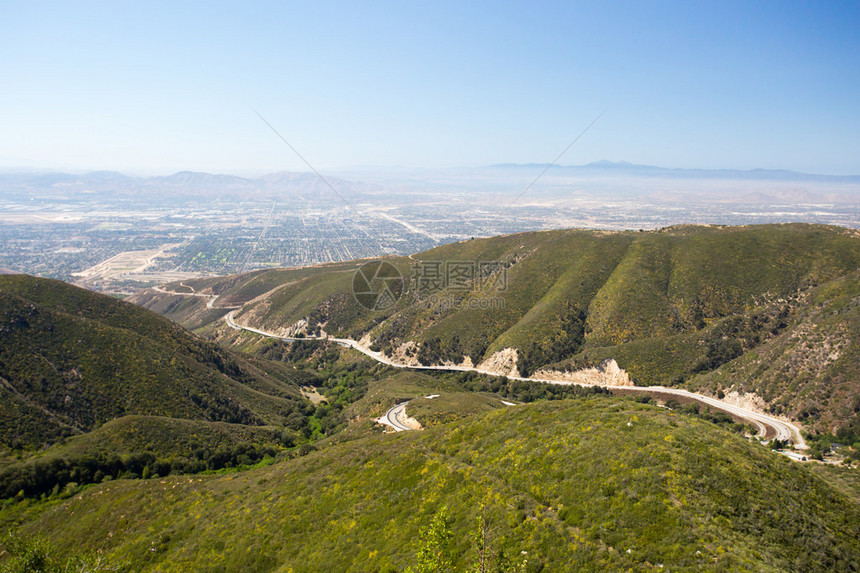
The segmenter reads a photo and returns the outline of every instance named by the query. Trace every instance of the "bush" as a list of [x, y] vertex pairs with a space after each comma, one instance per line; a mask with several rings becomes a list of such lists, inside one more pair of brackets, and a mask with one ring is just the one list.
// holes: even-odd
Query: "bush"
[[74, 555], [64, 560], [59, 556], [50, 542], [40, 537], [24, 536], [10, 530], [6, 537], [0, 541], [2, 561], [0, 561], [0, 573], [93, 573], [101, 571], [123, 571], [128, 569], [125, 565], [115, 565], [102, 556], [88, 554], [84, 555]]
[[145, 479], [180, 473], [195, 473], [256, 464], [267, 456], [274, 457], [280, 450], [272, 444], [238, 443], [231, 447], [223, 446], [216, 449], [198, 448], [192, 451], [189, 458], [159, 459], [152, 452], [140, 452], [120, 457], [115, 454], [84, 455], [78, 458], [56, 458], [49, 461], [43, 460], [15, 465], [0, 470], [0, 498], [23, 497], [36, 497], [42, 495], [52, 495], [68, 489], [71, 484], [84, 485], [101, 482], [112, 479]]

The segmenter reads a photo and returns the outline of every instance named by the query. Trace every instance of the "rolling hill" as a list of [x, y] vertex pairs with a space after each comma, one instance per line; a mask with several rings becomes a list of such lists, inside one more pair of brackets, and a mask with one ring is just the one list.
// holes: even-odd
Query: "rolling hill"
[[[134, 301], [201, 332], [227, 340], [230, 336], [221, 319], [229, 307], [240, 306], [233, 314], [240, 324], [291, 336], [321, 333], [356, 339], [406, 364], [476, 364], [488, 371], [571, 379], [571, 373], [615, 360], [634, 384], [680, 386], [808, 422], [810, 430], [830, 431], [851, 422], [860, 410], [857, 366], [860, 235], [850, 229], [802, 224], [737, 227], [676, 226], [653, 232], [611, 232], [568, 230], [518, 234], [449, 244], [408, 257], [386, 259], [404, 276], [403, 294], [391, 308], [368, 311], [351, 295], [355, 271], [365, 260], [310, 268], [273, 270], [167, 286], [167, 290], [195, 289], [197, 294], [218, 295], [214, 308], [206, 308], [206, 297], [185, 297], [148, 291]], [[453, 281], [446, 289], [428, 290], [439, 277]]]
[[32, 450], [61, 441], [68, 437], [102, 429], [111, 421], [131, 415], [258, 427], [270, 425], [282, 426], [288, 414], [305, 403], [298, 386], [310, 376], [270, 361], [241, 356], [192, 334], [176, 324], [142, 308], [57, 281], [21, 275], [0, 275], [0, 448]]
[[[250, 471], [219, 476], [171, 476], [142, 480], [113, 481], [45, 501], [22, 502], [0, 509], [0, 525], [17, 527], [23, 536], [48, 535], [61, 556], [90, 550], [136, 571], [196, 570], [209, 571], [400, 571], [415, 565], [429, 525], [435, 518], [451, 540], [432, 547], [448, 552], [457, 571], [478, 560], [473, 535], [480, 517], [487, 524], [485, 540], [494, 565], [525, 563], [524, 571], [625, 570], [846, 571], [860, 569], [860, 507], [852, 497], [829, 485], [809, 469], [711, 424], [653, 406], [606, 396], [483, 409], [422, 431], [359, 437], [289, 461]], [[400, 380], [399, 384], [430, 388], [425, 380]]]
[[[0, 276], [0, 408], [6, 451], [0, 457], [0, 526], [19, 536], [0, 541], [0, 568], [31, 540], [61, 563], [85, 553], [130, 571], [387, 571], [420, 570], [427, 555], [448, 556], [454, 570], [466, 570], [479, 560], [479, 547], [497, 571], [630, 570], [844, 571], [860, 569], [860, 505], [854, 470], [800, 465], [748, 438], [728, 418], [611, 395], [601, 388], [538, 384], [465, 372], [395, 370], [334, 343], [287, 342], [225, 327], [223, 316], [298, 338], [330, 333], [359, 339], [405, 362], [480, 364], [560, 375], [613, 358], [636, 383], [663, 383], [762, 400], [764, 408], [805, 409], [809, 427], [853, 424], [850, 397], [856, 397], [857, 237], [846, 230], [800, 225], [750, 228], [672, 228], [659, 233], [549, 232], [462, 242], [391, 262], [408, 278], [395, 305], [377, 312], [361, 307], [351, 293], [356, 269], [367, 261], [196, 280], [142, 293], [136, 301], [197, 329], [196, 335], [152, 311], [61, 283], [19, 275]], [[478, 284], [431, 294], [458, 302], [440, 308], [421, 291], [418, 274], [436, 263], [492, 262]], [[385, 435], [373, 419], [408, 399], [407, 411], [424, 430]], [[327, 400], [314, 406], [301, 393], [310, 384]], [[504, 301], [492, 309], [480, 300]]]

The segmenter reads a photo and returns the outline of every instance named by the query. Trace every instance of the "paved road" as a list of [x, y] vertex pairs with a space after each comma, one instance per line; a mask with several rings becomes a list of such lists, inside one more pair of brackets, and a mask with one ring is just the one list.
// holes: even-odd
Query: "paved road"
[[[661, 394], [670, 394], [693, 399], [729, 413], [750, 422], [758, 428], [760, 437], [765, 437], [770, 427], [773, 431], [777, 440], [794, 442], [797, 447], [806, 449], [806, 445], [796, 426], [782, 420], [721, 401], [717, 399], [701, 395], [681, 389], [661, 386], [633, 387], [603, 386], [614, 390]], [[234, 319], [235, 309], [224, 317], [230, 328], [245, 330], [266, 336], [280, 338], [287, 341], [304, 340], [327, 340], [356, 350], [377, 361], [392, 367], [419, 370], [470, 371], [493, 376], [500, 376], [500, 374], [472, 367], [456, 366], [431, 366], [407, 365], [395, 362], [383, 355], [359, 344], [356, 340], [330, 337], [326, 338], [307, 337], [302, 339], [279, 336], [262, 330], [237, 324]], [[548, 379], [508, 376], [509, 379], [524, 381], [567, 385], [573, 383]], [[588, 384], [579, 384], [583, 386], [600, 386]]]
[[378, 422], [391, 427], [396, 431], [408, 431], [412, 429], [401, 421], [405, 416], [405, 408], [408, 402], [404, 402], [391, 407], [378, 421]]
[[[640, 387], [602, 386], [616, 391], [625, 391], [655, 394], [669, 394], [692, 399], [745, 420], [757, 427], [760, 437], [765, 437], [771, 429], [777, 440], [795, 443], [795, 447], [803, 449], [808, 448], [798, 428], [790, 423], [765, 414], [755, 412], [739, 406], [732, 405], [717, 399], [676, 388], [657, 386]], [[286, 341], [309, 340], [321, 340], [334, 342], [342, 346], [352, 348], [379, 362], [395, 368], [402, 368], [416, 370], [432, 370], [474, 372], [492, 376], [501, 376], [500, 374], [473, 367], [457, 366], [432, 366], [410, 365], [394, 362], [379, 352], [375, 352], [351, 339], [309, 336], [302, 338], [286, 337], [236, 323], [235, 317], [238, 307], [229, 307], [234, 309], [225, 315], [224, 319], [229, 327], [238, 330], [244, 330], [269, 337], [278, 338]], [[574, 383], [549, 379], [506, 376], [511, 380], [567, 385]], [[209, 296], [213, 304], [218, 295], [205, 295], [197, 293], [175, 293], [155, 287], [158, 292], [187, 296]], [[401, 406], [405, 409], [405, 403], [388, 410], [391, 412]], [[577, 384], [583, 386], [601, 386], [594, 384]]]
[[[221, 309], [237, 309], [241, 306], [235, 306], [215, 307], [214, 304], [220, 295], [209, 294], [193, 292], [189, 293], [170, 291], [168, 291], [161, 287], [150, 287], [157, 292], [170, 295], [179, 296], [186, 296], [204, 298], [208, 298], [206, 305], [207, 309], [212, 309], [216, 310]], [[184, 284], [181, 286], [185, 286], [189, 288], [194, 288]]]

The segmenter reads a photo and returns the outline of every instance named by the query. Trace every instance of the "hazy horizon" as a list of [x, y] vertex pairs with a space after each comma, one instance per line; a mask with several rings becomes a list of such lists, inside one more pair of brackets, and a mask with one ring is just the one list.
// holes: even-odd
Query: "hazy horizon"
[[[734, 172], [738, 174], [776, 173], [783, 172], [804, 176], [838, 177], [843, 178], [860, 177], [860, 170], [856, 173], [835, 173], [800, 171], [784, 167], [762, 168], [764, 167], [738, 168], [728, 166], [720, 167], [681, 167], [664, 165], [636, 163], [624, 160], [600, 159], [592, 162], [579, 164], [567, 163], [505, 162], [475, 165], [454, 165], [438, 167], [428, 167], [404, 165], [387, 166], [379, 165], [346, 165], [329, 167], [323, 175], [331, 174], [333, 176], [360, 175], [361, 171], [378, 175], [389, 173], [393, 176], [405, 173], [417, 174], [422, 172], [433, 173], [513, 167], [518, 168], [536, 168], [551, 167], [547, 174], [551, 174], [553, 169], [570, 169], [596, 167], [605, 167], [613, 169], [642, 168], [681, 172]], [[299, 166], [289, 169], [274, 167], [270, 169], [224, 170], [173, 169], [155, 170], [65, 167], [12, 165], [6, 166], [0, 165], [0, 173], [8, 174], [46, 173], [80, 175], [104, 172], [113, 172], [132, 177], [166, 177], [182, 173], [195, 173], [253, 178], [280, 173], [306, 174], [317, 175], [312, 169]]]

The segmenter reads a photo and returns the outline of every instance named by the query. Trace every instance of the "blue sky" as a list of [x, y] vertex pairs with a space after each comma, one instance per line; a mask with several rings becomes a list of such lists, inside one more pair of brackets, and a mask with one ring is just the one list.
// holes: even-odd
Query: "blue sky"
[[606, 159], [673, 167], [732, 168], [779, 168], [835, 174], [860, 174], [860, 2], [423, 2], [190, 3], [117, 1], [101, 3], [3, 2], [0, 9], [0, 60], [4, 76], [0, 96], [0, 167], [43, 167], [67, 169], [113, 169], [142, 173], [167, 173], [184, 169], [239, 173], [307, 169], [253, 112], [257, 110], [319, 170], [360, 165], [428, 168], [551, 161], [599, 112], [608, 111], [559, 162], [571, 165]]

